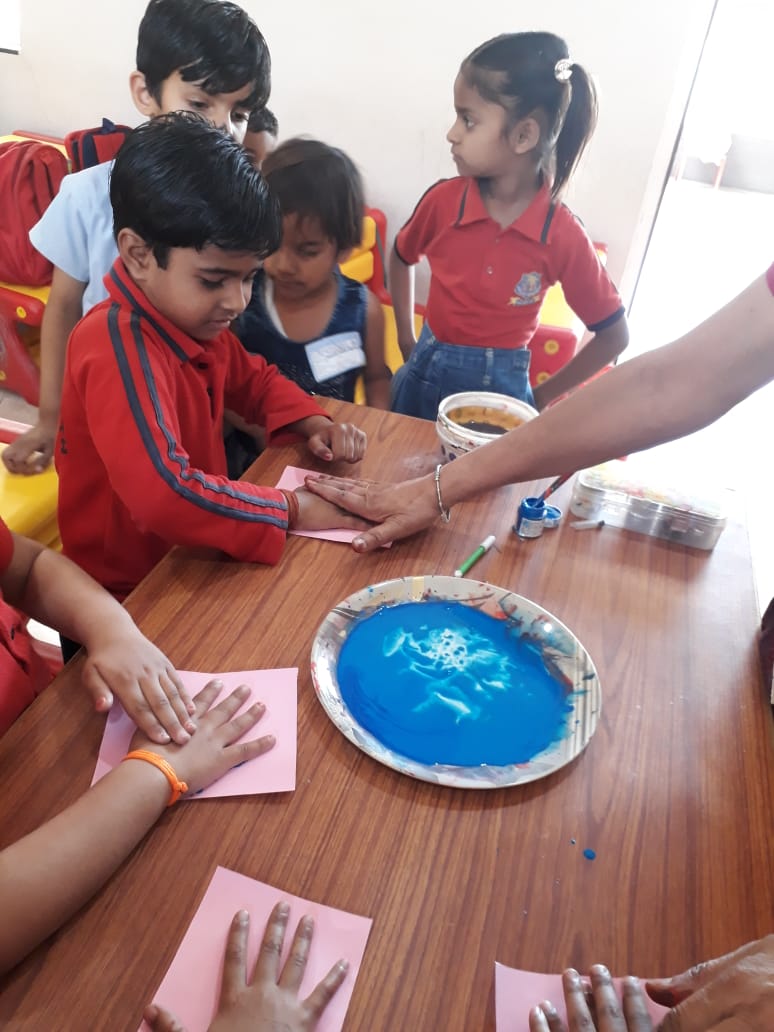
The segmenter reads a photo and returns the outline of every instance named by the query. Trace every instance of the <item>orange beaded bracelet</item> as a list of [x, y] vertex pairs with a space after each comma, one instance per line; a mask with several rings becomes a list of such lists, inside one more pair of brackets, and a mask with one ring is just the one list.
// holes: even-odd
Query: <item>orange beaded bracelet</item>
[[135, 759], [147, 762], [155, 766], [166, 776], [171, 788], [171, 794], [167, 807], [172, 806], [177, 802], [182, 794], [188, 792], [188, 785], [184, 782], [179, 780], [172, 766], [162, 757], [157, 754], [147, 750], [134, 750], [126, 755], [123, 760]]

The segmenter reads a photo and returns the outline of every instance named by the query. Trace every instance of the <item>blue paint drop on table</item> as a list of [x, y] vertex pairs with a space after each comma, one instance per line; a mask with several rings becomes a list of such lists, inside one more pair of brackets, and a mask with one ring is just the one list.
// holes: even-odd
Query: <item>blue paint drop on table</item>
[[568, 689], [547, 671], [537, 646], [520, 640], [512, 625], [457, 602], [427, 601], [380, 608], [357, 622], [342, 646], [336, 671], [342, 697], [354, 719], [391, 750], [423, 763], [467, 766], [525, 764], [565, 734], [566, 715], [571, 708]]
[[583, 850], [583, 856], [589, 860], [593, 860], [596, 858], [596, 854], [594, 850], [588, 848]]

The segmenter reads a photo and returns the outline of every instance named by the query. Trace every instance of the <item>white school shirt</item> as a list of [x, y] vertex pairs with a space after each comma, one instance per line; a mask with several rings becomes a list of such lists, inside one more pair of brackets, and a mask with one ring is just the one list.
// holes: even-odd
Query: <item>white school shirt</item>
[[64, 177], [59, 191], [38, 222], [30, 231], [29, 236], [34, 247], [58, 268], [71, 277], [86, 284], [82, 309], [84, 315], [95, 305], [108, 296], [103, 281], [119, 253], [113, 234], [113, 216], [109, 194], [109, 179], [113, 163], [109, 161]]

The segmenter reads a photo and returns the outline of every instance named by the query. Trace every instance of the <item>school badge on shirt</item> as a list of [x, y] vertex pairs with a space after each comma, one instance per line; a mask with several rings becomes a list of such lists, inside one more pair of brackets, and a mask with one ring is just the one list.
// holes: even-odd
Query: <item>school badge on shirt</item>
[[519, 281], [514, 287], [514, 295], [509, 299], [508, 306], [521, 306], [536, 303], [539, 299], [542, 287], [542, 278], [540, 273], [536, 272], [523, 273]]

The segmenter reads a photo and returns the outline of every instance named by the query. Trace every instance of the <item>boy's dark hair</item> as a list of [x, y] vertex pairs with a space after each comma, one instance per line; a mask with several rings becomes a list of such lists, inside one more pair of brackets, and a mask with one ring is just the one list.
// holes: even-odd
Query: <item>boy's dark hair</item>
[[484, 98], [505, 108], [513, 123], [534, 113], [541, 124], [540, 163], [552, 180], [552, 195], [557, 197], [566, 185], [595, 129], [597, 120], [597, 96], [591, 77], [579, 64], [569, 62], [568, 46], [563, 39], [549, 32], [525, 32], [500, 35], [479, 46], [466, 58], [461, 67], [461, 74]]
[[248, 125], [248, 132], [255, 133], [267, 132], [276, 138], [278, 135], [278, 120], [272, 111], [265, 106], [252, 111], [249, 118]]
[[247, 110], [265, 106], [270, 90], [270, 55], [265, 39], [249, 15], [238, 5], [227, 0], [150, 0], [139, 27], [136, 67], [144, 75], [148, 89], [155, 100], [159, 102], [163, 82], [178, 70], [185, 82], [197, 82], [210, 95], [235, 92], [251, 84], [252, 91], [244, 103]]
[[286, 141], [263, 160], [262, 171], [271, 191], [278, 200], [282, 216], [296, 214], [299, 218], [314, 217], [319, 221], [326, 236], [335, 242], [339, 251], [350, 250], [359, 244], [362, 234], [362, 221], [365, 203], [362, 179], [352, 160], [342, 151], [313, 139], [293, 138]]
[[159, 116], [132, 131], [118, 153], [110, 177], [110, 196], [116, 238], [121, 229], [130, 228], [149, 244], [160, 267], [165, 268], [170, 248], [202, 248], [212, 244], [226, 251], [251, 253], [263, 258], [278, 248], [281, 237], [281, 222], [277, 202], [239, 144], [192, 112], [179, 112]]

